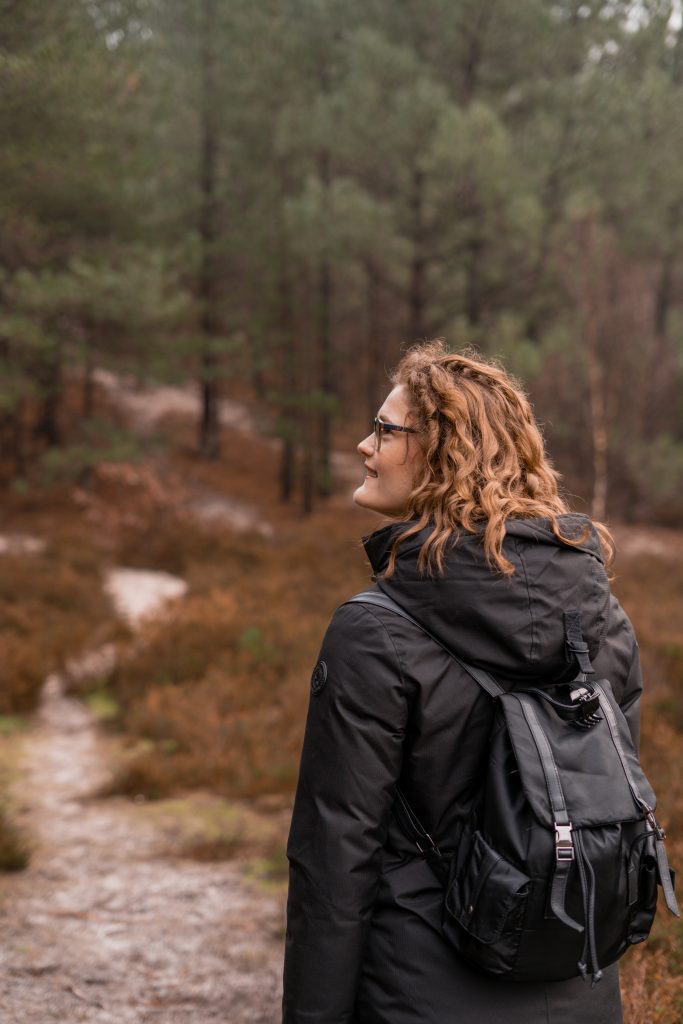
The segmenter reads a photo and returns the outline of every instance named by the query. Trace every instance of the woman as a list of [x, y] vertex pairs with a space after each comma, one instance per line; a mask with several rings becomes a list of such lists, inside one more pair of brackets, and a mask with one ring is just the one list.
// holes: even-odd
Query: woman
[[[516, 983], [493, 978], [468, 967], [440, 934], [443, 889], [392, 813], [396, 783], [445, 854], [450, 857], [459, 822], [466, 820], [483, 775], [493, 702], [449, 655], [418, 627], [383, 608], [348, 602], [334, 612], [312, 677], [310, 705], [288, 850], [290, 871], [283, 1007], [285, 1024], [537, 1024], [616, 1024], [622, 1020], [617, 965], [605, 969], [602, 982], [593, 989], [580, 978], [550, 983]], [[367, 473], [353, 500], [393, 520], [363, 540], [376, 584], [454, 653], [489, 672], [506, 688], [523, 679], [545, 681], [566, 672], [562, 608], [579, 606], [596, 678], [608, 677], [638, 743], [638, 707], [642, 684], [637, 645], [630, 623], [610, 591], [604, 565], [612, 553], [608, 530], [584, 516], [568, 513], [529, 404], [520, 386], [499, 367], [468, 355], [449, 354], [439, 341], [411, 348], [391, 377], [393, 388], [379, 411], [373, 433], [358, 445]]]

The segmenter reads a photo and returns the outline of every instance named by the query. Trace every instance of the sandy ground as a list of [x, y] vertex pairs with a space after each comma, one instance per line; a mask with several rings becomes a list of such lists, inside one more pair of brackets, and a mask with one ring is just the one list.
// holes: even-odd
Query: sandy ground
[[127, 800], [93, 798], [88, 794], [107, 777], [106, 747], [87, 708], [62, 693], [60, 680], [53, 676], [47, 682], [39, 720], [23, 741], [23, 762], [15, 793], [21, 808], [19, 823], [33, 835], [36, 848], [28, 870], [0, 881], [0, 1019], [3, 1024], [42, 1024], [54, 1020], [108, 1024], [206, 1024], [275, 1024], [279, 1019], [283, 916], [283, 895], [270, 896], [248, 882], [237, 863], [204, 864], [167, 856], [162, 835]]
[[[132, 378], [124, 378], [99, 367], [93, 375], [96, 382], [128, 413], [133, 424], [143, 432], [152, 428], [163, 417], [170, 414], [185, 415], [195, 418], [199, 415], [201, 400], [199, 390], [195, 384], [185, 384], [181, 386], [141, 386]], [[240, 403], [223, 397], [219, 403], [219, 419], [221, 424], [251, 434], [255, 433], [255, 426], [247, 408]]]
[[107, 572], [104, 583], [105, 589], [111, 598], [118, 614], [134, 626], [148, 614], [154, 614], [158, 607], [166, 601], [184, 596], [188, 588], [186, 582], [177, 576], [156, 570], [143, 570], [118, 567], [111, 569]]

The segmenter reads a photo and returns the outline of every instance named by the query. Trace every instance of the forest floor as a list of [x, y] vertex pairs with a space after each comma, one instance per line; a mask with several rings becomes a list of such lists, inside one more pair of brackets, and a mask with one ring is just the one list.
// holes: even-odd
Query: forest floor
[[34, 847], [28, 869], [0, 879], [0, 896], [3, 942], [0, 999], [2, 1024], [44, 1024], [52, 1020], [106, 1024], [209, 1024], [274, 1024], [279, 1018], [284, 910], [282, 886], [271, 892], [245, 874], [245, 862], [201, 863], [169, 853], [169, 833], [162, 814], [148, 814], [145, 807], [122, 798], [99, 798], [93, 795], [108, 777], [117, 739], [102, 734], [86, 705], [64, 694], [59, 676], [52, 676], [45, 685], [41, 707], [32, 726], [13, 742], [18, 744], [13, 802], [19, 809], [16, 821], [32, 836]]

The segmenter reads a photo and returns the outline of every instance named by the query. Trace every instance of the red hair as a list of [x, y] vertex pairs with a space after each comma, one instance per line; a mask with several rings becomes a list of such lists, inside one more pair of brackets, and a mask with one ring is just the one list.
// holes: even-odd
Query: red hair
[[[484, 359], [472, 350], [451, 354], [440, 339], [412, 346], [390, 376], [391, 384], [404, 386], [424, 457], [403, 520], [418, 520], [398, 536], [392, 548], [386, 574], [392, 575], [399, 544], [431, 524], [434, 528], [420, 550], [419, 568], [442, 571], [444, 550], [449, 539], [461, 529], [474, 533], [483, 530], [483, 543], [489, 565], [510, 576], [515, 569], [502, 552], [507, 518], [543, 517], [550, 520], [554, 534], [570, 546], [586, 541], [590, 527], [579, 538], [563, 536], [557, 518], [571, 510], [558, 491], [559, 476], [547, 455], [542, 436], [523, 386], [495, 361]], [[608, 564], [615, 553], [611, 536], [604, 525], [595, 523]]]

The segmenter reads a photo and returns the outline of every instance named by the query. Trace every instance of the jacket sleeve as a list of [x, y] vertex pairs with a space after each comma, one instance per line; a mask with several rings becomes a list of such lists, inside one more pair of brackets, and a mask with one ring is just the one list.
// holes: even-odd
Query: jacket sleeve
[[609, 679], [615, 696], [626, 718], [636, 751], [639, 749], [640, 731], [640, 700], [643, 688], [643, 682], [638, 643], [631, 622], [616, 598], [612, 594], [610, 604], [606, 637], [606, 641], [594, 662], [597, 678], [603, 676]]
[[640, 740], [640, 702], [643, 686], [643, 680], [639, 652], [639, 647], [634, 634], [632, 640], [632, 651], [629, 672], [621, 702], [621, 708], [627, 720], [636, 751], [639, 752]]
[[341, 605], [328, 627], [314, 674], [287, 853], [290, 867], [284, 975], [283, 1024], [345, 1024], [352, 1021], [364, 947], [378, 886], [382, 848], [386, 837], [393, 799], [393, 786], [400, 776], [403, 740], [408, 711], [401, 666], [390, 635], [379, 616], [365, 605]]

